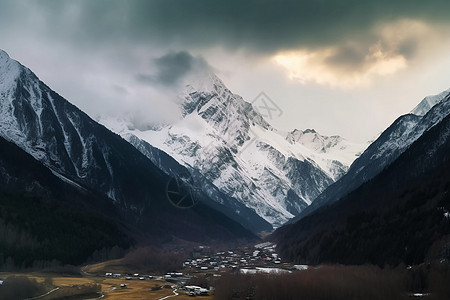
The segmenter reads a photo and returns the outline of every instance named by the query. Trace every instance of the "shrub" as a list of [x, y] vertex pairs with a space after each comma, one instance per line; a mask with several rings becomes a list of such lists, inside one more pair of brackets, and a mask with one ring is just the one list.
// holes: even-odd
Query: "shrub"
[[402, 287], [403, 283], [401, 276], [393, 270], [387, 269], [383, 269], [373, 266], [345, 267], [347, 266], [320, 266], [322, 267], [295, 272], [291, 274], [273, 275], [264, 274], [248, 275], [237, 274], [224, 276], [219, 281], [216, 287], [215, 295], [215, 299], [275, 299], [279, 300], [292, 299], [381, 299], [400, 299], [408, 297], [405, 291]]
[[127, 268], [144, 272], [167, 272], [176, 270], [181, 267], [183, 262], [187, 256], [183, 253], [168, 252], [151, 247], [140, 247], [133, 250], [128, 253], [124, 258], [124, 262]]
[[44, 287], [35, 280], [24, 276], [11, 276], [6, 278], [3, 283], [0, 287], [0, 299], [7, 300], [23, 299], [33, 297], [45, 293]]

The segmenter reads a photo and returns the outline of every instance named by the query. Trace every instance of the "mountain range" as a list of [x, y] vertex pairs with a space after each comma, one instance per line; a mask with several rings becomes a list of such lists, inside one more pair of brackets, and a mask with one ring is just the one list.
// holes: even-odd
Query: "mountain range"
[[269, 231], [274, 227], [278, 227], [301, 212], [326, 188], [342, 176], [359, 153], [365, 149], [365, 144], [352, 143], [339, 136], [324, 136], [312, 129], [283, 132], [276, 129], [267, 121], [255, 107], [238, 95], [232, 93], [218, 77], [211, 70], [204, 70], [195, 74], [195, 80], [189, 82], [180, 90], [178, 102], [182, 117], [164, 126], [144, 130], [138, 128], [130, 121], [111, 118], [100, 118], [99, 122], [119, 134], [155, 162], [146, 149], [150, 146], [161, 150], [169, 155], [195, 175], [196, 185], [217, 202], [233, 208], [238, 216], [237, 221], [256, 231]]

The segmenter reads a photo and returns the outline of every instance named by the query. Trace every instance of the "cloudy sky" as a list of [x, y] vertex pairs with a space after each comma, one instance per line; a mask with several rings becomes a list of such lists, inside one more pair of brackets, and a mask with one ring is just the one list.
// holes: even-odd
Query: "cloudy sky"
[[338, 134], [355, 141], [370, 140], [402, 114], [407, 113], [424, 97], [450, 88], [450, 1], [406, 0], [355, 1], [315, 0], [304, 1], [230, 0], [222, 1], [188, 0], [135, 1], [45, 0], [0, 0], [0, 49], [30, 68], [47, 84], [69, 100], [94, 117], [100, 114], [123, 115], [136, 120], [152, 122], [163, 116], [174, 114], [174, 89], [186, 75], [205, 66], [211, 67], [230, 89], [250, 102], [261, 92], [265, 92], [282, 111], [281, 116], [273, 116], [271, 123], [282, 130], [313, 128], [326, 135]]

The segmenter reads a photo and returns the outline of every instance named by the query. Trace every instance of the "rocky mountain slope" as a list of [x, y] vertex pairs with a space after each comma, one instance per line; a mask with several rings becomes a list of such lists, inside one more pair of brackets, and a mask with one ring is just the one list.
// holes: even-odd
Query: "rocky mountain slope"
[[105, 196], [90, 190], [63, 181], [51, 171], [27, 153], [14, 144], [0, 137], [0, 267], [44, 267], [53, 260], [63, 264], [81, 264], [96, 250], [108, 250], [114, 247], [121, 249], [128, 248], [133, 242], [133, 237], [129, 234], [130, 228], [120, 221], [120, 216], [114, 208], [109, 205], [111, 200]]

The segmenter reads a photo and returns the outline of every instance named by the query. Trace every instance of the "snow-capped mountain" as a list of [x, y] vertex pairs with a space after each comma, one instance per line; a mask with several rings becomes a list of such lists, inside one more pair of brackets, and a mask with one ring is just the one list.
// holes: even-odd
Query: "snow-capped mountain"
[[75, 181], [106, 194], [116, 202], [129, 208], [138, 209], [136, 205], [126, 201], [128, 190], [133, 188], [134, 182], [127, 186], [121, 184], [119, 179], [121, 175], [116, 172], [116, 168], [123, 164], [129, 164], [124, 158], [120, 158], [114, 148], [115, 144], [120, 147], [128, 147], [122, 145], [119, 137], [113, 135], [108, 130], [91, 119], [84, 113], [53, 91], [36, 77], [30, 70], [8, 56], [5, 52], [0, 51], [0, 134], [23, 149], [67, 181]]
[[282, 132], [273, 128], [253, 106], [241, 97], [231, 92], [217, 76], [209, 70], [197, 75], [180, 93], [179, 100], [182, 118], [157, 130], [141, 131], [128, 122], [104, 117], [98, 121], [122, 136], [140, 149], [139, 139], [165, 152], [193, 172], [198, 172], [209, 185], [199, 184], [206, 194], [211, 194], [210, 189], [215, 188], [238, 202], [233, 205], [248, 207], [276, 228], [305, 209], [322, 191], [345, 173], [352, 162], [365, 147], [365, 145], [351, 143], [338, 136], [326, 137], [311, 129], [303, 131]]
[[402, 116], [395, 120], [393, 124], [384, 131], [351, 166], [347, 173], [339, 180], [328, 188], [315, 200], [313, 204], [292, 221], [295, 221], [310, 213], [323, 205], [333, 203], [365, 182], [373, 178], [396, 159], [416, 141], [421, 136], [427, 131], [438, 123], [450, 113], [450, 90], [446, 90], [440, 94], [426, 97], [413, 109], [411, 113]]
[[[249, 231], [208, 205], [206, 195], [199, 193], [199, 204], [186, 211], [171, 205], [168, 199], [166, 187], [171, 178], [133, 146], [122, 138], [96, 122], [83, 112], [48, 87], [30, 70], [11, 58], [4, 52], [0, 50], [0, 136], [18, 146], [41, 163], [60, 179], [78, 189], [91, 195], [93, 199], [110, 199], [106, 203], [102, 202], [102, 210], [116, 210], [121, 217], [120, 221], [132, 226], [136, 226], [151, 237], [169, 239], [174, 236], [184, 239], [200, 241], [216, 239], [233, 239], [237, 237], [249, 238], [254, 237]], [[170, 168], [184, 168], [171, 158], [166, 156], [164, 165]], [[153, 153], [158, 156], [157, 148]]]

